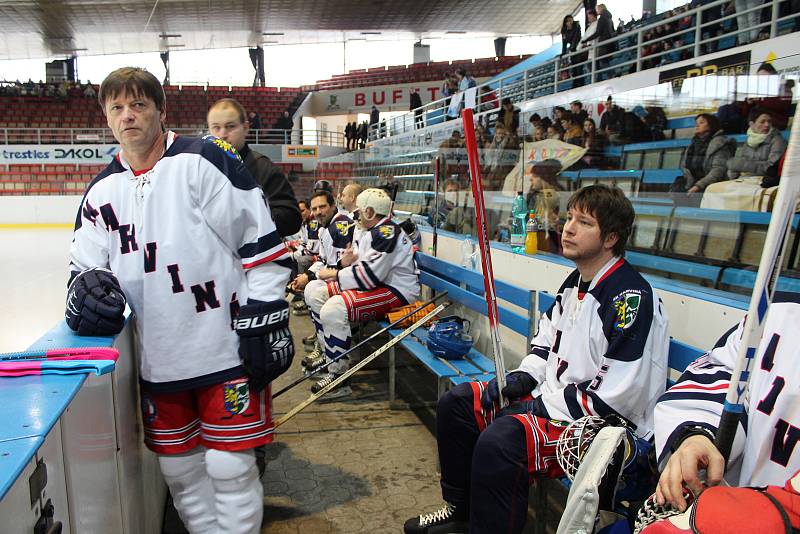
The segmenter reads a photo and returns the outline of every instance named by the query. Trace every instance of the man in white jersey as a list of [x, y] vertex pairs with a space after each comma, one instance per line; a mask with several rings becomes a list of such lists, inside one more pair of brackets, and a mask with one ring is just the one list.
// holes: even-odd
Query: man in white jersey
[[556, 460], [556, 442], [568, 423], [588, 415], [621, 418], [638, 437], [647, 438], [652, 432], [652, 408], [666, 385], [668, 343], [667, 318], [655, 290], [622, 256], [634, 221], [633, 207], [620, 189], [595, 184], [575, 192], [567, 204], [568, 218], [562, 233], [563, 255], [574, 261], [577, 267], [562, 284], [550, 309], [540, 319], [539, 330], [519, 368], [508, 374], [503, 396], [511, 404], [500, 411], [497, 381], [464, 383], [453, 388], [440, 399], [437, 408], [437, 434], [444, 508], [409, 519], [403, 527], [406, 534], [468, 532], [472, 534], [521, 533], [527, 516], [529, 486], [535, 476], [556, 477], [564, 475]]
[[271, 419], [269, 383], [288, 368], [294, 355], [284, 291], [290, 272], [289, 253], [279, 236], [262, 193], [233, 147], [215, 138], [180, 137], [162, 127], [167, 113], [163, 88], [154, 76], [140, 68], [122, 68], [111, 73], [100, 86], [99, 101], [122, 151], [88, 186], [78, 212], [70, 255], [70, 281], [66, 315], [68, 325], [82, 335], [110, 335], [120, 331], [125, 299], [133, 310], [140, 363], [141, 402], [146, 446], [158, 454], [159, 464], [181, 518], [191, 533], [259, 533], [263, 510], [263, 489], [259, 480], [252, 449], [271, 441], [274, 427]]
[[[311, 387], [313, 392], [319, 391], [348, 369], [348, 357], [331, 362], [349, 349], [351, 345], [350, 321], [359, 322], [381, 318], [391, 309], [414, 302], [419, 297], [419, 282], [411, 240], [390, 218], [392, 201], [383, 189], [372, 188], [364, 191], [357, 197], [357, 207], [360, 213], [358, 222], [361, 232], [357, 245], [347, 248], [335, 264], [317, 272], [318, 279], [309, 283], [305, 291], [305, 299], [315, 323], [320, 344], [324, 347], [325, 362], [330, 363], [328, 374]], [[331, 392], [328, 398], [350, 394], [350, 386], [344, 385]]]
[[[800, 439], [800, 390], [797, 386], [799, 349], [796, 337], [800, 318], [800, 301], [796, 293], [778, 294], [770, 305], [761, 341], [752, 366], [744, 411], [727, 467], [713, 441], [741, 340], [744, 320], [725, 334], [713, 349], [691, 364], [676, 383], [660, 398], [655, 410], [655, 434], [658, 457], [663, 468], [655, 496], [658, 504], [669, 504], [686, 513], [654, 523], [644, 529], [647, 534], [695, 532], [788, 532], [787, 527], [800, 528], [800, 453], [797, 446]], [[767, 487], [765, 493], [740, 487], [732, 488], [720, 486], [724, 478], [729, 485]], [[694, 509], [687, 510], [687, 501], [694, 499]]]

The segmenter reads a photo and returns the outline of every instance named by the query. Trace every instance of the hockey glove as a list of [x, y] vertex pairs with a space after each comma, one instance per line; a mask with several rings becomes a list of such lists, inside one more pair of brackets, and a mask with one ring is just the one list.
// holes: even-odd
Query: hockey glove
[[123, 329], [125, 322], [124, 313], [126, 305], [126, 298], [117, 279], [111, 270], [100, 268], [91, 268], [81, 272], [75, 276], [69, 284], [65, 315], [66, 324], [79, 335], [86, 336], [109, 336], [117, 334]]
[[[503, 396], [511, 402], [530, 394], [537, 384], [535, 379], [526, 372], [522, 371], [516, 371], [506, 375], [506, 384], [502, 390]], [[492, 379], [484, 390], [481, 396], [481, 404], [483, 408], [487, 410], [491, 409], [494, 404], [499, 402], [498, 388], [496, 379]]]
[[294, 354], [294, 346], [289, 327], [289, 314], [288, 303], [283, 300], [268, 302], [248, 300], [247, 304], [240, 308], [238, 317], [234, 320], [234, 329], [240, 338], [239, 355], [246, 373], [250, 379], [250, 385], [253, 390], [260, 391], [269, 383], [282, 374], [290, 367]]
[[499, 411], [496, 416], [497, 418], [508, 415], [521, 414], [525, 414], [530, 413], [536, 415], [536, 404], [534, 400], [526, 400], [522, 401], [513, 401], [509, 403], [510, 404]]

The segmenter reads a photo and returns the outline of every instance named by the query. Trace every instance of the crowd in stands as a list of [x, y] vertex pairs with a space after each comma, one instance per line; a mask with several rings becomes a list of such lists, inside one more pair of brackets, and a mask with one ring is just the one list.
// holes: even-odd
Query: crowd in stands
[[29, 96], [43, 98], [51, 98], [58, 101], [65, 101], [71, 98], [96, 98], [97, 94], [95, 86], [89, 81], [83, 85], [80, 81], [74, 82], [66, 80], [57, 83], [53, 82], [35, 82], [30, 79], [27, 82], [23, 83], [18, 80], [14, 82], [4, 83], [0, 83], [0, 96]]

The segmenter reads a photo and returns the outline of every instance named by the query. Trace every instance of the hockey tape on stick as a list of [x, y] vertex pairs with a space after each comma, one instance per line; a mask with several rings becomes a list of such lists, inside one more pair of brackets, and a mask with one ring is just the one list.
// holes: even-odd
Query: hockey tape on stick
[[343, 358], [347, 357], [354, 351], [362, 347], [382, 334], [397, 326], [405, 320], [431, 304], [447, 295], [448, 291], [444, 291], [422, 303], [418, 307], [381, 329], [377, 331], [359, 343], [325, 364], [316, 368], [306, 375], [296, 380], [275, 393], [272, 398], [276, 398], [292, 388], [317, 374], [323, 370], [327, 370], [329, 366]]
[[736, 362], [732, 374], [716, 436], [715, 445], [727, 462], [729, 458], [739, 422], [744, 409], [744, 401], [752, 368], [763, 333], [764, 326], [782, 264], [782, 256], [790, 232], [789, 230], [800, 190], [800, 136], [800, 115], [796, 112], [791, 131], [782, 177], [773, 209], [745, 322]]
[[27, 360], [111, 360], [116, 361], [118, 358], [118, 350], [111, 347], [76, 347], [72, 348], [63, 348], [40, 350], [6, 353], [0, 353], [0, 361]]
[[[462, 115], [467, 152], [477, 224], [477, 237], [480, 247], [489, 325], [492, 343], [492, 348], [495, 364], [495, 370], [498, 392], [502, 391], [505, 386], [505, 368], [502, 344], [500, 339], [497, 303], [492, 265], [490, 242], [489, 242], [479, 157], [474, 125], [473, 109], [465, 108]], [[501, 406], [505, 406], [505, 400], [500, 393], [499, 401]]]
[[451, 303], [445, 302], [438, 306], [395, 337], [359, 362], [319, 391], [311, 395], [274, 422], [275, 429], [280, 426], [296, 415], [301, 411], [339, 385], [363, 367], [398, 343], [404, 338], [411, 334], [414, 330], [425, 324], [429, 320], [448, 307]]

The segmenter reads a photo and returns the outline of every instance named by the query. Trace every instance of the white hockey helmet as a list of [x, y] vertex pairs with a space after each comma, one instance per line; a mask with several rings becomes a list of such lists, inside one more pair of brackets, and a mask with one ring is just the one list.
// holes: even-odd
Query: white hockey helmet
[[356, 200], [356, 204], [361, 213], [365, 214], [367, 208], [372, 208], [377, 215], [391, 215], [392, 201], [389, 195], [383, 189], [375, 188], [369, 188], [360, 193]]

